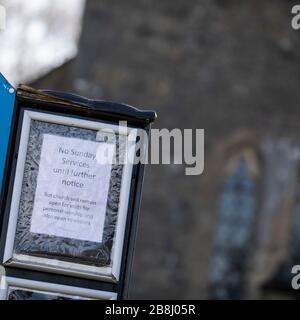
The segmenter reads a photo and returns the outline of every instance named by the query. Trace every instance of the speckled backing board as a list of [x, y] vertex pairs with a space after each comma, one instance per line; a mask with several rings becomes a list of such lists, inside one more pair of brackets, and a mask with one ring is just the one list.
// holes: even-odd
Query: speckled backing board
[[116, 156], [117, 160], [124, 155], [126, 137], [121, 135], [104, 132], [100, 132], [92, 130], [39, 121], [31, 120], [31, 124], [28, 145], [24, 175], [19, 210], [17, 227], [14, 245], [14, 253], [49, 258], [102, 267], [108, 267], [112, 265], [111, 256], [117, 221], [123, 169], [123, 165], [119, 164], [113, 164], [112, 169], [107, 205], [103, 237], [102, 243], [99, 243], [47, 235], [30, 233], [31, 218], [33, 210], [35, 193], [39, 169], [39, 165], [44, 134], [52, 134], [57, 136], [75, 138], [92, 141], [103, 141], [116, 143]]
[[28, 290], [23, 290], [20, 289], [16, 290], [11, 290], [8, 295], [7, 300], [78, 300], [78, 297], [77, 299], [73, 299], [72, 297], [61, 296], [48, 293], [41, 293]]

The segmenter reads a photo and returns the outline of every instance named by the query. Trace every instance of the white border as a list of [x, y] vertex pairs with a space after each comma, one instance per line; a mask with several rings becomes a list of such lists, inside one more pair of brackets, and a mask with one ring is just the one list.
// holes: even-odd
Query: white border
[[0, 300], [7, 300], [8, 298], [9, 289], [20, 290], [27, 290], [44, 294], [50, 294], [59, 296], [72, 298], [80, 300], [117, 300], [117, 293], [112, 292], [95, 290], [63, 285], [45, 282], [23, 279], [19, 278], [9, 277], [2, 276], [0, 284]]
[[137, 128], [121, 127], [114, 125], [86, 120], [37, 112], [25, 111], [23, 121], [14, 185], [10, 211], [9, 221], [6, 238], [4, 257], [3, 264], [17, 267], [38, 270], [42, 270], [57, 273], [67, 274], [94, 279], [101, 279], [117, 283], [119, 279], [127, 215], [133, 165], [135, 154], [135, 149], [131, 147], [134, 142], [127, 140], [128, 152], [128, 160], [124, 165], [120, 197], [118, 216], [114, 244], [112, 251], [112, 267], [97, 267], [51, 259], [35, 257], [27, 255], [17, 255], [13, 253], [14, 242], [17, 224], [22, 187], [28, 144], [30, 130], [31, 120], [35, 120], [77, 127], [99, 131], [109, 130], [124, 135], [133, 137], [137, 136]]

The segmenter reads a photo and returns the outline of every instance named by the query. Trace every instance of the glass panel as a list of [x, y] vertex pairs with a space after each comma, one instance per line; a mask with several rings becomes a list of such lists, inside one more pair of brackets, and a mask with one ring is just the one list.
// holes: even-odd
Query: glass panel
[[241, 159], [238, 163], [232, 175], [228, 176], [225, 180], [219, 206], [219, 222], [216, 233], [215, 246], [215, 252], [213, 260], [213, 270], [211, 276], [211, 298], [218, 299], [237, 299], [242, 297], [244, 276], [246, 271], [247, 251], [249, 244], [249, 240], [252, 233], [255, 215], [256, 201], [256, 183], [249, 173], [247, 160]]
[[[119, 157], [124, 155], [126, 137], [117, 135], [113, 133], [102, 132], [74, 127], [32, 120], [31, 125], [22, 190], [14, 249], [15, 254], [29, 255], [68, 261], [100, 267], [108, 267], [112, 265], [111, 256], [114, 239], [117, 220], [123, 169], [123, 165], [119, 164], [113, 164], [111, 168], [111, 174], [109, 183], [108, 196], [102, 197], [104, 191], [100, 189], [94, 191], [99, 193], [99, 202], [101, 198], [107, 199], [106, 210], [102, 241], [90, 241], [86, 239], [97, 238], [102, 231], [97, 229], [95, 235], [82, 233], [80, 237], [76, 236], [60, 236], [42, 233], [32, 232], [33, 222], [32, 216], [34, 211], [36, 190], [39, 173], [43, 142], [46, 136], [56, 137], [75, 138], [82, 140], [82, 144], [88, 141], [97, 142], [102, 141], [108, 143], [114, 143], [116, 152], [117, 162]], [[49, 218], [54, 219], [61, 218], [60, 211], [62, 210], [64, 216], [68, 215], [73, 218], [82, 215], [83, 210], [82, 206], [91, 207], [97, 203], [92, 204], [86, 200], [89, 196], [84, 189], [81, 194], [80, 191], [76, 191], [73, 199], [68, 191], [57, 194], [51, 194], [48, 205], [39, 210], [45, 211]], [[53, 167], [53, 155], [49, 154], [47, 160]], [[66, 165], [61, 167], [65, 170], [69, 170]], [[47, 183], [47, 177], [44, 177], [44, 184]], [[76, 165], [72, 168], [79, 169], [75, 160]], [[86, 174], [89, 174], [89, 170], [85, 169]], [[92, 218], [94, 219], [97, 214], [97, 211]], [[67, 156], [65, 161], [70, 161]], [[68, 177], [71, 173], [65, 173]], [[49, 185], [53, 182], [49, 180]], [[78, 223], [82, 222], [79, 218]], [[77, 230], [80, 231], [80, 225]], [[82, 236], [87, 237], [83, 239]]]
[[36, 292], [28, 290], [23, 290], [19, 289], [17, 290], [10, 290], [7, 300], [78, 300], [78, 298], [65, 297], [53, 294], [48, 293]]

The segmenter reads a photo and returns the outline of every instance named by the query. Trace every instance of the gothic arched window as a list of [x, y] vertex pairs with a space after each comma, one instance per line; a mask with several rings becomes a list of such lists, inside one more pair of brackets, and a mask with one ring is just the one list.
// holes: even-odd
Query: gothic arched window
[[257, 165], [252, 153], [249, 159], [249, 149], [246, 154], [242, 153], [239, 157], [235, 158], [229, 172], [224, 179], [219, 202], [219, 219], [216, 231], [213, 262], [210, 283], [210, 294], [212, 299], [237, 299], [242, 298], [247, 264], [247, 257], [250, 241], [254, 227], [257, 202], [257, 180], [254, 172]]

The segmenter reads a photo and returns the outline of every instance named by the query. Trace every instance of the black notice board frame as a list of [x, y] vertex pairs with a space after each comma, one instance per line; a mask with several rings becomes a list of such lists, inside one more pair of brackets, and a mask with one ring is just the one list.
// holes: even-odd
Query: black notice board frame
[[[5, 173], [1, 195], [0, 206], [1, 211], [0, 220], [1, 235], [0, 254], [1, 262], [3, 259], [9, 216], [9, 212], [6, 208], [12, 196], [13, 188], [13, 183], [16, 171], [16, 164], [18, 156], [19, 139], [21, 132], [20, 120], [22, 117], [22, 113], [27, 110], [88, 120], [106, 122], [109, 124], [118, 124], [119, 121], [127, 121], [129, 126], [145, 130], [149, 136], [151, 125], [155, 120], [157, 116], [154, 111], [143, 111], [125, 104], [102, 101], [89, 100], [89, 99], [71, 94], [54, 91], [39, 91], [29, 87], [21, 86], [17, 91], [8, 153], [6, 162]], [[98, 280], [82, 279], [77, 277], [30, 270], [13, 267], [5, 267], [7, 276], [67, 285], [75, 285], [78, 287], [88, 288], [105, 291], [114, 292], [118, 293], [118, 299], [127, 299], [131, 275], [135, 246], [137, 232], [145, 165], [140, 163], [134, 165], [131, 180], [131, 185], [123, 248], [119, 282], [113, 283]]]

